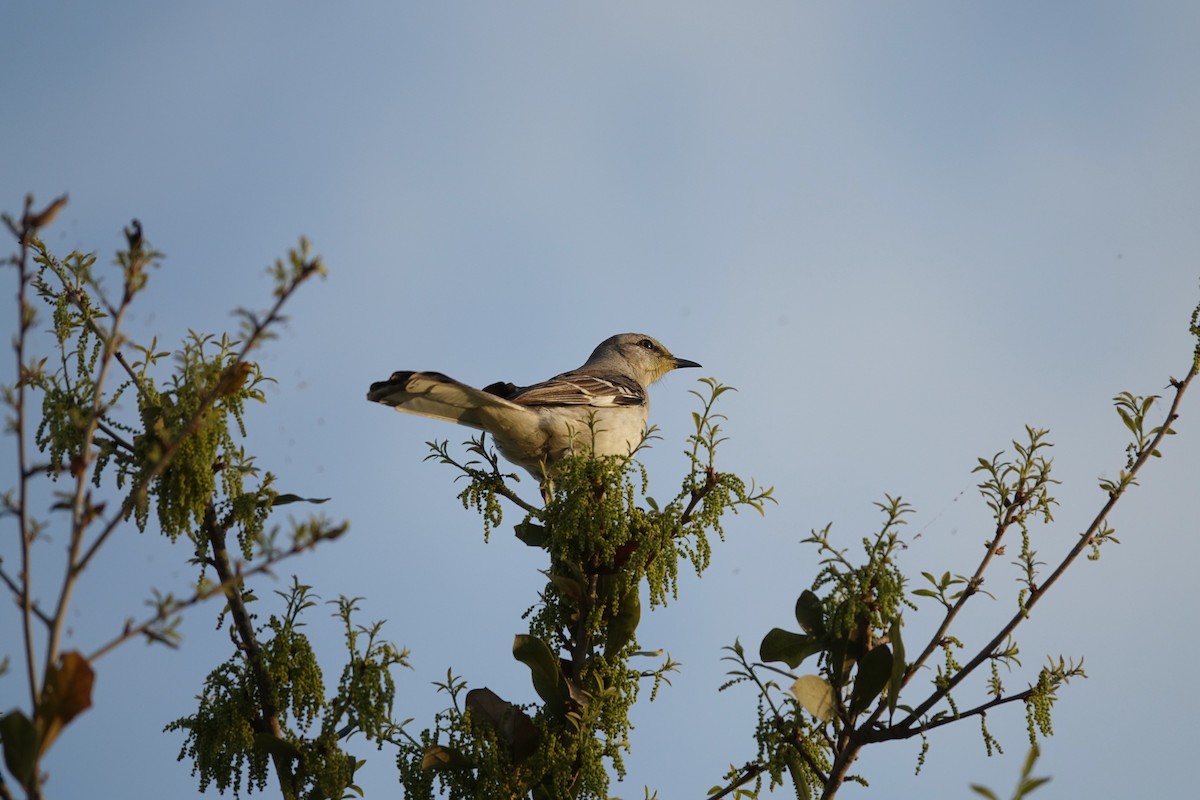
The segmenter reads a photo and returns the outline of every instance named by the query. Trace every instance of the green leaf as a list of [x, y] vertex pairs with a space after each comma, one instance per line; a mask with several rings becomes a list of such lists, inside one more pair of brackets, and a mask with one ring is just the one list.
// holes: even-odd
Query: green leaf
[[547, 572], [545, 573], [550, 581], [558, 590], [562, 595], [578, 604], [582, 601], [585, 591], [583, 584], [578, 580], [569, 577]]
[[906, 669], [905, 652], [901, 634], [902, 620], [898, 617], [893, 620], [889, 630], [889, 641], [892, 648], [892, 662], [890, 679], [888, 683], [888, 708], [890, 713], [895, 713]]
[[560, 668], [559, 661], [547, 644], [537, 637], [526, 634], [519, 634], [514, 638], [513, 656], [530, 668], [534, 688], [546, 705], [547, 710], [555, 717], [562, 718], [565, 714], [565, 701], [568, 695], [568, 688]]
[[804, 590], [796, 601], [795, 616], [802, 629], [807, 633], [816, 636], [823, 636], [825, 631], [823, 608], [819, 597], [810, 590]]
[[790, 632], [775, 627], [765, 635], [760, 646], [759, 656], [762, 661], [771, 662], [784, 662], [791, 668], [795, 668], [808, 657], [822, 650], [821, 644], [814, 637]]
[[37, 762], [38, 738], [35, 726], [20, 710], [13, 709], [0, 718], [0, 737], [3, 741], [4, 761], [10, 772], [24, 788], [30, 789]]
[[857, 674], [851, 696], [851, 705], [850, 709], [852, 714], [860, 712], [867, 708], [879, 695], [888, 682], [892, 673], [893, 659], [892, 654], [887, 645], [880, 645], [867, 652], [859, 662]]
[[421, 769], [470, 769], [474, 767], [473, 762], [458, 750], [434, 744], [426, 749], [421, 762]]
[[275, 495], [271, 503], [271, 507], [275, 507], [300, 502], [315, 504], [322, 504], [329, 501], [331, 498], [306, 498], [295, 494], [288, 493], [284, 494], [279, 494]]
[[1022, 782], [1019, 788], [1019, 796], [1023, 798], [1030, 793], [1046, 783], [1050, 782], [1051, 777], [1039, 777], [1032, 778]]
[[797, 679], [790, 688], [791, 693], [795, 696], [802, 707], [815, 717], [827, 723], [833, 716], [834, 705], [834, 695], [832, 687], [826, 680], [815, 675], [806, 675]]
[[542, 548], [546, 548], [549, 543], [549, 538], [544, 527], [529, 521], [525, 521], [513, 527], [517, 538], [528, 546]]
[[607, 629], [604, 650], [605, 657], [610, 659], [618, 655], [621, 651], [633, 638], [641, 617], [641, 608], [639, 590], [639, 584], [634, 584], [621, 600], [619, 610], [609, 623]]
[[[834, 640], [827, 645], [830, 655], [831, 676], [840, 686], [848, 675], [852, 666], [859, 661], [863, 654], [864, 641], [870, 624], [869, 618], [865, 612], [859, 611], [855, 616], [853, 625], [846, 636]], [[842, 601], [834, 618], [844, 616], [846, 607], [849, 601]]]
[[503, 699], [488, 688], [484, 687], [470, 690], [465, 699], [466, 707], [471, 711], [473, 720], [485, 723], [495, 731], [500, 740], [508, 746], [510, 755], [518, 763], [526, 759], [536, 751], [539, 738], [539, 731], [527, 714], [519, 707]]

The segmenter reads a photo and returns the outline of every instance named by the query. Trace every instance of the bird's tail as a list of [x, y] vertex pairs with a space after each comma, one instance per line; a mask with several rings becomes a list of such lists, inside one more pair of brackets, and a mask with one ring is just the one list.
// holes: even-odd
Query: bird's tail
[[393, 407], [400, 411], [452, 422], [481, 430], [487, 430], [486, 421], [498, 409], [526, 411], [524, 407], [496, 395], [461, 383], [441, 373], [397, 371], [387, 380], [373, 383], [367, 395], [368, 400]]

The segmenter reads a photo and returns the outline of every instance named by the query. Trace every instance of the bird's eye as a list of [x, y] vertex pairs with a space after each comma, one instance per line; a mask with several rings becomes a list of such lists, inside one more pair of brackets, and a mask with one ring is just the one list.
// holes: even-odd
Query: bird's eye
[[655, 348], [654, 343], [649, 339], [641, 339], [637, 344], [639, 346], [649, 350], [654, 350]]

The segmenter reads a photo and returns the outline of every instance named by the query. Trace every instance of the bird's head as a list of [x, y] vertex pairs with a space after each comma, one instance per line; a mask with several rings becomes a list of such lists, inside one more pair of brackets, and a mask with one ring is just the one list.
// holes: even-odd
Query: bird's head
[[656, 381], [668, 372], [678, 368], [701, 367], [697, 362], [676, 357], [655, 338], [639, 333], [623, 333], [608, 338], [595, 349], [584, 367], [617, 369], [637, 379], [644, 387]]

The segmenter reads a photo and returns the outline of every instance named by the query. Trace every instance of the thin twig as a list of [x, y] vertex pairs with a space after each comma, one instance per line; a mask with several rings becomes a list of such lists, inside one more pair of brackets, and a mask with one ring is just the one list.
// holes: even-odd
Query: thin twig
[[901, 736], [882, 735], [878, 737], [868, 737], [868, 741], [881, 741], [899, 738], [909, 738], [957, 721], [975, 716], [985, 715], [988, 711], [996, 707], [1015, 702], [1022, 702], [1033, 696], [1035, 688], [1030, 688], [1016, 694], [994, 699], [969, 710], [945, 717], [901, 732]]
[[755, 779], [765, 770], [765, 766], [757, 762], [752, 763], [748, 763], [741, 768], [742, 774], [715, 794], [706, 795], [706, 800], [719, 800], [730, 795], [731, 793]]
[[[87, 295], [82, 291], [67, 291], [66, 296], [81, 313], [81, 317], [85, 325], [101, 342], [107, 350], [111, 350], [112, 356], [125, 371], [140, 395], [145, 396], [145, 390], [140, 376], [128, 361], [118, 346], [121, 341], [114, 324], [111, 334], [105, 331], [96, 320], [90, 308], [83, 301]], [[116, 310], [105, 301], [111, 316], [117, 311], [122, 313], [133, 296], [127, 286], [122, 305]], [[157, 254], [151, 253], [144, 253], [147, 264]], [[60, 280], [65, 276], [59, 274]]]
[[79, 464], [72, 460], [72, 469], [75, 479], [75, 490], [71, 508], [72, 519], [66, 571], [50, 629], [46, 649], [45, 665], [47, 670], [57, 661], [60, 642], [66, 623], [67, 613], [78, 579], [86, 564], [80, 560], [87, 531], [96, 515], [88, 490], [90, 467], [94, 460], [93, 444], [104, 404], [103, 395], [125, 314], [132, 299], [132, 294], [127, 276], [122, 304], [112, 312], [111, 334], [105, 339], [98, 372], [94, 381], [88, 423], [83, 433], [77, 456]]
[[535, 516], [540, 516], [543, 510], [527, 502], [514, 492], [503, 480], [497, 473], [496, 475], [497, 479], [494, 483], [494, 491], [502, 496], [506, 498], [525, 511]]
[[134, 446], [123, 438], [113, 427], [98, 419], [96, 423], [99, 429], [117, 445], [130, 453], [134, 452]]
[[[21, 588], [15, 579], [11, 576], [0, 565], [0, 580], [15, 596], [19, 601], [22, 596]], [[51, 618], [34, 602], [31, 608], [31, 612], [44, 624], [48, 626], [51, 624]]]
[[1096, 535], [1128, 487], [1134, 485], [1133, 480], [1165, 438], [1172, 422], [1178, 418], [1178, 412], [1183, 395], [1199, 370], [1196, 363], [1183, 380], [1175, 384], [1175, 396], [1165, 421], [1149, 444], [1140, 451], [1134, 463], [1127, 471], [1129, 480], [1110, 494], [1109, 498], [1076, 543], [1046, 580], [1030, 592], [1025, 604], [993, 638], [978, 651], [976, 655], [942, 685], [935, 690], [928, 699], [915, 708], [899, 726], [909, 726], [922, 715], [926, 713], [966, 677], [991, 656], [995, 651], [1028, 616], [1030, 611], [1086, 548], [1091, 545]]
[[718, 475], [710, 465], [706, 470], [705, 482], [698, 488], [693, 488], [690, 493], [690, 499], [688, 504], [681, 515], [679, 525], [680, 530], [690, 522], [696, 508], [700, 503], [717, 485]]
[[[197, 590], [189, 597], [161, 606], [154, 615], [137, 624], [127, 624], [121, 633], [88, 655], [86, 660], [93, 662], [130, 639], [147, 633], [157, 626], [187, 609], [200, 604], [220, 594], [227, 593], [231, 587], [242, 582], [247, 578], [262, 574], [270, 574], [273, 568], [283, 561], [312, 549], [325, 538], [333, 538], [332, 535], [295, 544], [287, 550], [269, 555], [263, 562], [249, 567], [237, 563], [232, 566], [233, 582], [220, 581]], [[216, 566], [214, 560], [206, 559], [206, 563]]]
[[17, 261], [18, 275], [18, 331], [14, 344], [17, 366], [16, 406], [15, 411], [19, 483], [18, 510], [21, 557], [19, 596], [23, 619], [23, 642], [25, 650], [27, 680], [33, 709], [37, 709], [40, 693], [40, 688], [36, 668], [36, 650], [34, 637], [31, 565], [33, 532], [29, 512], [29, 480], [27, 476], [25, 399], [26, 395], [25, 348], [33, 311], [27, 299], [29, 282], [28, 263], [28, 252], [31, 233], [28, 222], [32, 197], [26, 197], [24, 216], [18, 238], [20, 243]]
[[[222, 387], [219, 382], [201, 397], [196, 410], [185, 426], [166, 444], [158, 461], [134, 481], [126, 498], [118, 512], [111, 517], [95, 540], [81, 558], [78, 569], [82, 571], [117, 527], [132, 512], [139, 493], [148, 490], [153, 482], [165, 472], [174, 455], [187, 439], [196, 432], [208, 411], [221, 396]], [[281, 319], [280, 310], [300, 284], [311, 272], [306, 272], [279, 292], [276, 302], [264, 320], [254, 319], [251, 332], [234, 359], [235, 363], [243, 363], [251, 350], [258, 345], [268, 327]]]
[[[974, 588], [982, 583], [983, 575], [995, 556], [1002, 548], [1003, 536], [1013, 523], [1021, 508], [1016, 504], [1012, 504], [1007, 510], [1005, 518], [997, 524], [994, 534], [975, 572], [967, 582], [957, 601], [948, 608], [936, 632], [932, 635], [923, 651], [908, 667], [901, 686], [907, 685], [941, 644], [952, 623], [970, 597], [975, 595]], [[918, 715], [914, 713], [907, 718], [906, 722], [915, 719]]]

